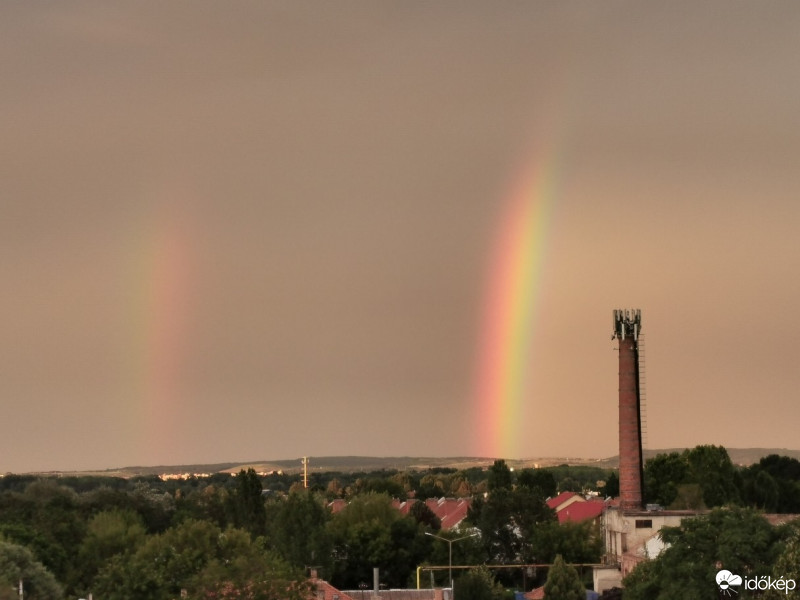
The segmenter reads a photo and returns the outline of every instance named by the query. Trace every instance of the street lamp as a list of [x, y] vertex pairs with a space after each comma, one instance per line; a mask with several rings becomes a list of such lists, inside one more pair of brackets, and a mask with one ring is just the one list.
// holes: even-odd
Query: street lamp
[[434, 534], [429, 532], [425, 532], [425, 535], [427, 535], [443, 541], [447, 542], [449, 546], [449, 577], [450, 583], [451, 593], [454, 597], [453, 585], [452, 568], [452, 543], [473, 537], [480, 535], [477, 532], [469, 535], [458, 538], [452, 539], [447, 538], [440, 536]]

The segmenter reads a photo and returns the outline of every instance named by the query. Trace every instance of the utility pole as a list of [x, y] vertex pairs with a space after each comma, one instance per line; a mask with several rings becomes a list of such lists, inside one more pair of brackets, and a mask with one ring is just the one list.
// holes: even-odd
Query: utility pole
[[304, 489], [308, 489], [308, 458], [304, 456], [302, 459], [303, 469], [303, 481]]

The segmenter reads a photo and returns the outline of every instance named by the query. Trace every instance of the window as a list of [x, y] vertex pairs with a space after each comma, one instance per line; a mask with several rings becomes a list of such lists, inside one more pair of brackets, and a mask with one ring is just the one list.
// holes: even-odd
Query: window
[[635, 528], [639, 529], [642, 528], [652, 528], [652, 520], [650, 519], [637, 519], [635, 522]]

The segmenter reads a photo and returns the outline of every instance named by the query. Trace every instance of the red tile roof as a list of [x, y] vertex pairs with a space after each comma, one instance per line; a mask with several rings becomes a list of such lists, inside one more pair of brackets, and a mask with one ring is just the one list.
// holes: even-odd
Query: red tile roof
[[549, 499], [545, 502], [550, 508], [555, 510], [556, 508], [568, 500], [576, 496], [579, 496], [579, 494], [572, 492], [563, 492], [555, 497]]
[[327, 582], [316, 577], [313, 573], [311, 580], [316, 590], [309, 600], [353, 600], [352, 597], [335, 588]]
[[543, 600], [545, 597], [544, 590], [544, 586], [540, 586], [542, 587], [535, 588], [529, 592], [524, 594], [524, 598], [528, 600]]
[[557, 512], [558, 522], [563, 523], [567, 521], [576, 522], [581, 522], [599, 517], [603, 511], [606, 504], [600, 500], [593, 500], [582, 502], [574, 502]]
[[435, 499], [431, 498], [426, 500], [426, 504], [440, 520], [442, 530], [448, 530], [456, 526], [465, 519], [471, 503], [470, 499], [462, 498], [457, 499], [453, 498], [447, 498]]

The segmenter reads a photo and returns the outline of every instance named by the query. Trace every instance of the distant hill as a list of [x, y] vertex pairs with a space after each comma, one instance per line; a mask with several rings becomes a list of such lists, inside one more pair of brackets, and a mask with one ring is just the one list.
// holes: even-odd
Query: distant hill
[[[435, 468], [487, 468], [496, 459], [483, 457], [376, 457], [354, 456], [330, 456], [326, 457], [309, 457], [309, 471], [334, 471], [349, 472], [389, 470], [425, 470]], [[98, 471], [60, 472], [48, 473], [54, 475], [91, 475], [129, 478], [137, 476], [190, 473], [236, 473], [242, 469], [252, 468], [259, 472], [276, 472], [297, 473], [302, 470], [301, 457], [289, 459], [168, 466], [136, 466]], [[515, 469], [556, 466], [566, 464], [572, 466], [584, 465], [605, 468], [618, 468], [618, 455], [609, 458], [597, 459], [573, 457], [545, 457], [506, 461], [509, 466]], [[727, 448], [733, 464], [745, 466], [758, 462], [762, 457], [772, 454], [782, 455], [800, 460], [800, 450], [793, 450], [777, 448]], [[684, 448], [648, 449], [644, 451], [645, 459], [664, 453], [682, 452]]]
[[[784, 456], [800, 460], [800, 450], [793, 450], [782, 448], [726, 448], [731, 460], [735, 465], [746, 466], [756, 463], [763, 457], [773, 454]], [[619, 464], [619, 456], [615, 456], [595, 461], [588, 461], [567, 464], [589, 464], [605, 468], [618, 468]], [[645, 449], [643, 453], [645, 461], [659, 454], [666, 454], [675, 452], [681, 453], [687, 448], [669, 448], [667, 449]]]

